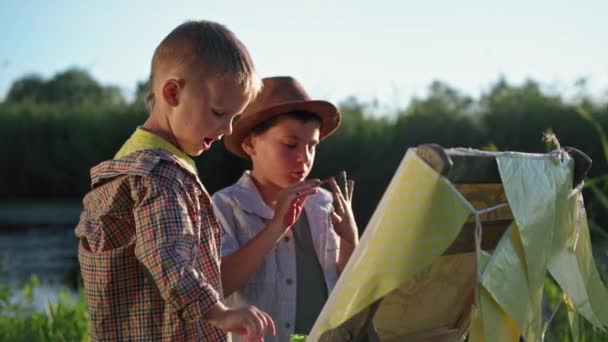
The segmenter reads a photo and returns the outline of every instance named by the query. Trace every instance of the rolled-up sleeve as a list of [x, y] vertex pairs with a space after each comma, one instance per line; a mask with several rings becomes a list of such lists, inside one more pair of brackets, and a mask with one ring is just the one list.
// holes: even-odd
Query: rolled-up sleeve
[[212, 196], [212, 202], [217, 220], [219, 222], [223, 232], [222, 237], [222, 244], [221, 255], [224, 256], [232, 254], [239, 250], [240, 248], [235, 232], [236, 226], [236, 220], [234, 211], [230, 199], [225, 194], [217, 193]]
[[[135, 255], [148, 271], [159, 290], [162, 297], [179, 315], [183, 319], [187, 321], [204, 318], [205, 313], [220, 300], [220, 295], [210, 283], [206, 272], [210, 272], [215, 261], [204, 259], [205, 253], [201, 253], [201, 249], [212, 247], [213, 241], [199, 241], [199, 236], [190, 214], [193, 210], [191, 201], [184, 191], [180, 191], [173, 188], [159, 185], [152, 181], [140, 185], [134, 206], [134, 216], [136, 231], [136, 240]], [[208, 235], [200, 234], [201, 239], [207, 239]], [[203, 258], [202, 262], [195, 258]]]

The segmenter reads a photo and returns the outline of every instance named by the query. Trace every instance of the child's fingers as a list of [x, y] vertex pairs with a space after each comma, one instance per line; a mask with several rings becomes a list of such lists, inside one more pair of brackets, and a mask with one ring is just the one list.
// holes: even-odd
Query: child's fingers
[[296, 206], [300, 206], [304, 203], [308, 196], [312, 195], [312, 194], [316, 193], [316, 188], [314, 188], [306, 191], [298, 192], [299, 191], [287, 193], [283, 195], [275, 202], [275, 206], [279, 208], [290, 208]]
[[316, 187], [308, 189], [304, 189], [300, 191], [293, 192], [291, 195], [292, 195], [294, 199], [303, 199], [315, 193], [316, 193]]
[[352, 201], [352, 199], [354, 188], [354, 180], [350, 179], [352, 180], [348, 180], [347, 184], [348, 198], [349, 201]]
[[306, 182], [299, 184], [295, 186], [289, 190], [289, 193], [294, 194], [298, 194], [302, 195], [308, 193], [308, 194], [312, 194], [316, 192], [317, 188], [320, 186], [321, 182], [317, 180], [316, 181]]
[[332, 177], [329, 181], [330, 186], [332, 189], [332, 194], [334, 198], [334, 202], [337, 204], [338, 208], [336, 208], [340, 214], [344, 213], [345, 208], [343, 203], [345, 199], [335, 180]]
[[332, 193], [341, 194], [342, 192], [338, 185], [336, 181], [333, 177], [332, 177], [327, 180], [332, 191]]
[[249, 318], [248, 320], [251, 326], [250, 332], [248, 335], [249, 338], [258, 338], [263, 337], [265, 329], [265, 325], [262, 319], [258, 315], [257, 310], [252, 307], [248, 310]]
[[279, 204], [279, 206], [282, 206], [289, 202], [289, 210], [293, 208], [301, 208], [304, 204], [309, 196], [316, 193], [316, 187], [302, 191], [298, 191], [290, 193], [280, 201], [285, 204]]
[[299, 188], [314, 187], [319, 186], [322, 182], [320, 179], [316, 178], [311, 178], [313, 179], [308, 179], [291, 185], [292, 188]]
[[321, 182], [317, 179], [313, 179], [294, 185], [283, 190], [284, 194], [281, 198], [287, 199], [291, 203], [294, 199], [299, 198], [306, 197], [315, 193], [316, 193], [317, 189]]
[[284, 227], [289, 227], [293, 225], [297, 220], [300, 216], [303, 210], [307, 197], [300, 197], [293, 200], [288, 208], [286, 213], [284, 217], [283, 223]]
[[294, 224], [299, 216], [308, 197], [316, 193], [318, 185], [320, 184], [320, 180], [316, 179], [303, 182], [282, 191], [274, 205], [276, 209], [275, 213], [283, 216], [283, 223], [284, 227], [288, 227]]
[[341, 216], [334, 212], [332, 212], [332, 219], [334, 223], [339, 223], [343, 220]]
[[276, 328], [274, 322], [271, 317], [267, 313], [263, 312], [262, 313], [266, 318], [267, 326], [267, 330], [272, 336], [276, 336]]
[[290, 206], [295, 199], [305, 198], [317, 192], [317, 188], [321, 182], [317, 179], [312, 179], [292, 186], [287, 188], [283, 190], [281, 195], [277, 199], [276, 205], [280, 207], [285, 205]]
[[272, 320], [269, 315], [262, 311], [252, 306], [252, 313], [256, 322], [256, 326], [259, 330], [257, 335], [253, 337], [263, 338], [264, 335], [268, 332], [272, 333], [273, 337], [275, 334], [275, 329], [274, 324]]
[[321, 185], [322, 182], [318, 179], [311, 179], [298, 183], [297, 183], [287, 188], [288, 190], [289, 188], [289, 192], [301, 192], [306, 191], [306, 190], [315, 188]]
[[258, 309], [257, 312], [258, 316], [262, 321], [264, 325], [264, 329], [263, 334], [267, 333], [271, 333], [274, 336], [276, 333], [274, 323], [271, 317], [266, 313], [265, 312]]

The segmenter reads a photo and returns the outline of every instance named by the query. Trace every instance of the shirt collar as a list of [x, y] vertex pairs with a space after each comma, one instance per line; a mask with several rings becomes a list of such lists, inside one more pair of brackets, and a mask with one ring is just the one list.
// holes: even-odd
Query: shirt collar
[[139, 126], [127, 141], [126, 141], [118, 152], [114, 157], [114, 159], [119, 159], [139, 150], [150, 150], [159, 149], [167, 151], [176, 156], [179, 161], [187, 170], [197, 176], [197, 171], [195, 163], [189, 156], [163, 138], [140, 127]]
[[250, 171], [245, 171], [235, 185], [235, 190], [236, 194], [235, 198], [236, 200], [244, 211], [255, 214], [265, 219], [271, 219], [274, 215], [274, 209], [269, 206], [263, 199], [251, 176]]

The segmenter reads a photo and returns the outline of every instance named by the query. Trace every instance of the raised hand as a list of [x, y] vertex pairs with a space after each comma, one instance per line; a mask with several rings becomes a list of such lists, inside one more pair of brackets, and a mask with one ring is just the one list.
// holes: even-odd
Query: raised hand
[[[334, 229], [340, 238], [353, 245], [356, 245], [358, 241], [358, 231], [352, 208], [352, 200], [354, 188], [354, 181], [349, 179], [346, 183], [345, 191], [342, 191], [333, 177], [328, 179], [329, 184], [334, 198], [334, 210], [332, 214], [332, 222]], [[345, 172], [343, 170], [339, 176], [346, 178]]]
[[318, 187], [321, 183], [317, 178], [294, 184], [284, 189], [277, 194], [276, 200], [274, 205], [275, 213], [273, 220], [280, 220], [280, 227], [283, 233], [292, 226], [298, 219], [302, 211], [307, 198], [309, 196], [315, 193]]

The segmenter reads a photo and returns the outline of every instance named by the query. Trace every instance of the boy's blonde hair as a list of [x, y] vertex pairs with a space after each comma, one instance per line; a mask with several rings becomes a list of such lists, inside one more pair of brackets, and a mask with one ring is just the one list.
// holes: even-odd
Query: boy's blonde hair
[[245, 45], [228, 28], [221, 24], [209, 21], [187, 21], [177, 27], [165, 37], [155, 50], [151, 63], [150, 88], [146, 100], [146, 105], [151, 112], [154, 105], [155, 99], [154, 91], [155, 85], [164, 74], [177, 71], [182, 73], [191, 72], [193, 67], [200, 68], [200, 73], [206, 77], [228, 75], [234, 78], [237, 83], [244, 86], [250, 101], [261, 91], [262, 83], [256, 73], [254, 64]]

